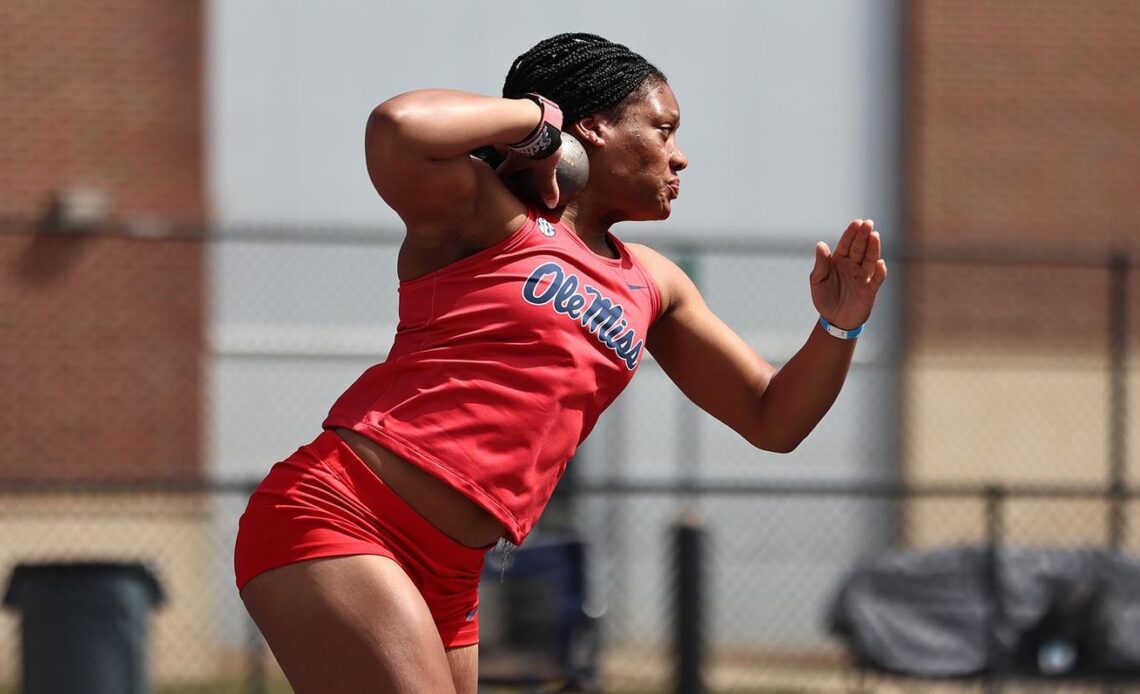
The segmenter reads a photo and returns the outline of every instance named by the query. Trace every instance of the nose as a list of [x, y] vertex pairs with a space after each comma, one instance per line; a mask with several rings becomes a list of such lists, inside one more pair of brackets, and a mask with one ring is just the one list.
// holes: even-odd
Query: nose
[[670, 164], [671, 168], [674, 172], [678, 172], [686, 168], [687, 168], [689, 162], [687, 157], [680, 148], [675, 148], [670, 158]]

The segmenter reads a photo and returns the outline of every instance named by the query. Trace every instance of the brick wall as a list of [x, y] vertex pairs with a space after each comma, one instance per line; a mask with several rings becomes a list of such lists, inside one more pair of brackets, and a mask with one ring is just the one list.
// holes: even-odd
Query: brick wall
[[[908, 346], [903, 395], [903, 474], [910, 483], [990, 483], [1110, 485], [1119, 460], [1129, 481], [1140, 479], [1140, 454], [1132, 412], [1140, 411], [1140, 45], [1140, 3], [1130, 0], [1055, 2], [1048, 0], [917, 0], [907, 3], [906, 229], [910, 248], [922, 259], [906, 265], [905, 318]], [[1034, 499], [1034, 511], [1011, 511], [1004, 517], [1006, 541], [1016, 544], [1096, 544], [1109, 541], [1108, 506], [1102, 501], [1082, 501], [1079, 514], [1072, 503]], [[907, 534], [917, 544], [979, 540], [981, 525], [962, 526], [930, 501], [907, 504]], [[1113, 276], [1107, 258], [1113, 251], [1130, 257], [1128, 313], [1122, 322], [1130, 333], [1130, 361], [1120, 370], [1111, 358]], [[1123, 447], [1111, 425], [1120, 412], [1127, 416]], [[1135, 548], [1135, 533], [1125, 540]]]
[[[1140, 40], [1140, 3], [1129, 0], [1074, 2], [986, 0], [921, 0], [908, 4], [907, 234], [910, 247], [918, 251], [965, 249], [986, 253], [1001, 249], [1088, 260], [1114, 249], [1140, 255]], [[919, 266], [910, 275], [907, 316], [914, 345], [953, 349], [1018, 345], [1033, 349], [1105, 350], [1107, 272], [1048, 264], [1018, 268], [942, 263]]]
[[[121, 231], [201, 224], [205, 217], [202, 145], [202, 9], [199, 2], [7, 0], [0, 10], [0, 178], [0, 346], [0, 478], [184, 477], [200, 470], [200, 415], [203, 306], [201, 245], [195, 241], [130, 237]], [[106, 198], [109, 214], [106, 223], [82, 232], [60, 232], [52, 213], [56, 191], [77, 187], [97, 190]]]
[[201, 6], [194, 0], [172, 2], [69, 0], [46, 2], [39, 0], [6, 0], [0, 11], [0, 143], [0, 217], [30, 218], [45, 214], [55, 189], [76, 185], [96, 187], [106, 192], [119, 219], [127, 221], [143, 218], [195, 221], [202, 217], [203, 201], [201, 141]]
[[1050, 0], [921, 0], [909, 6], [909, 169], [911, 210], [908, 228], [912, 245], [923, 247], [952, 244], [1013, 245], [1024, 243], [1053, 248], [1140, 247], [1140, 40], [1140, 4], [1132, 0], [1090, 0], [1083, 2], [1054, 2]]

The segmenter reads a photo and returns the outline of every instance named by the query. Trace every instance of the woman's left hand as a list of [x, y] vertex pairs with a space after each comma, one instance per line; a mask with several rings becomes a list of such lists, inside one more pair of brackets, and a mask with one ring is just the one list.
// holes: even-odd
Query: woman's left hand
[[819, 242], [816, 246], [815, 264], [810, 276], [811, 292], [814, 306], [828, 322], [839, 328], [849, 330], [862, 325], [870, 316], [877, 294], [887, 275], [887, 268], [881, 252], [881, 240], [878, 232], [874, 230], [872, 220], [855, 219], [851, 222], [841, 237], [833, 253], [825, 242]]

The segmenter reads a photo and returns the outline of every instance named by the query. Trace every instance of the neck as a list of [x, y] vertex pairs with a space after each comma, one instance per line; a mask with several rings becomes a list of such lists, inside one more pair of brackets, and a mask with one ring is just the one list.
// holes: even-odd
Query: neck
[[610, 208], [599, 205], [597, 201], [586, 195], [582, 195], [566, 205], [562, 212], [561, 221], [572, 229], [594, 253], [607, 257], [617, 257], [616, 251], [609, 243], [607, 235], [611, 226], [623, 219]]

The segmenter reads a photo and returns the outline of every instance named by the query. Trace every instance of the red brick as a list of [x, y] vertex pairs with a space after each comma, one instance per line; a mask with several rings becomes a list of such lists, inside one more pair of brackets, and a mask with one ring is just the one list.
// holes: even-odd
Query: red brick
[[46, 220], [56, 191], [79, 184], [101, 189], [112, 203], [109, 227], [143, 218], [196, 226], [206, 220], [202, 147], [202, 6], [194, 0], [156, 3], [140, 0], [110, 2], [10, 0], [0, 5], [0, 178], [0, 219], [8, 220], [0, 241], [0, 394], [0, 479], [183, 478], [201, 474], [201, 401], [203, 345], [203, 253], [200, 241], [126, 238], [97, 230], [77, 235], [53, 232]]
[[[1076, 3], [993, 0], [922, 0], [908, 4], [907, 230], [910, 247], [918, 253], [968, 249], [983, 255], [996, 249], [1088, 257], [1121, 250], [1140, 257], [1140, 41], [1140, 3], [1124, 0], [1094, 0]], [[908, 274], [907, 318], [915, 343], [973, 345], [1013, 342], [1027, 348], [1060, 347], [1103, 350], [1106, 325], [1106, 272], [1044, 264], [1035, 268], [923, 263]]]

